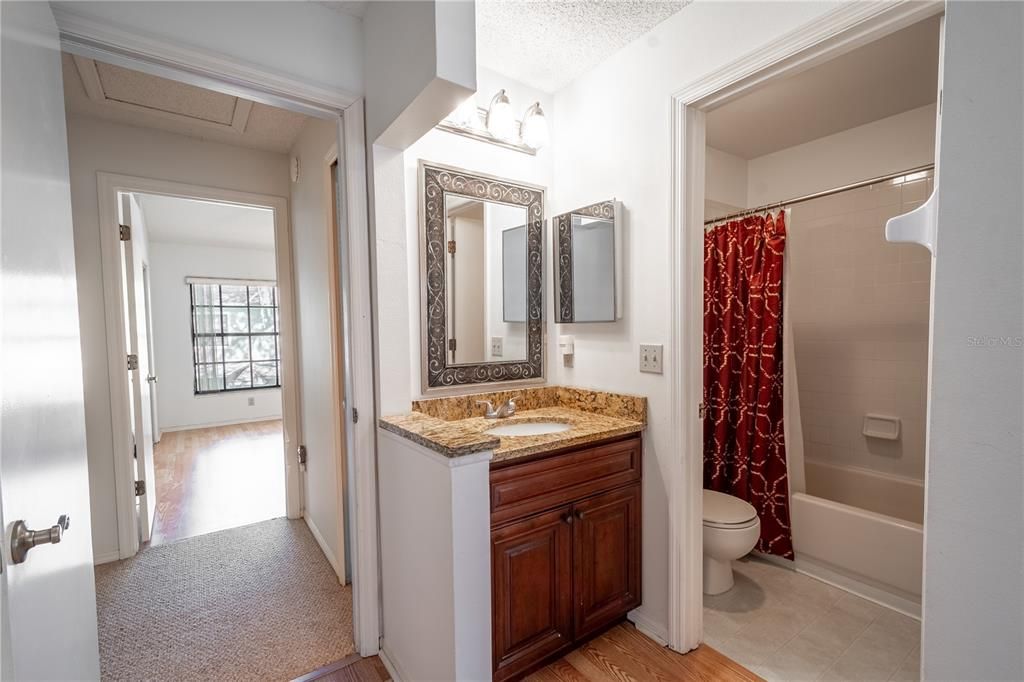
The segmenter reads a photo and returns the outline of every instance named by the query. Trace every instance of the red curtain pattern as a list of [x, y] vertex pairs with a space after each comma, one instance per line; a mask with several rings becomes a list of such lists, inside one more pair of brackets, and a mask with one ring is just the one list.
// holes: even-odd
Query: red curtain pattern
[[756, 509], [761, 521], [761, 534], [756, 550], [792, 559], [786, 456], [783, 425], [782, 318], [783, 257], [786, 235], [784, 212], [777, 215], [750, 216], [714, 227], [705, 233], [704, 254], [704, 487], [743, 498]]

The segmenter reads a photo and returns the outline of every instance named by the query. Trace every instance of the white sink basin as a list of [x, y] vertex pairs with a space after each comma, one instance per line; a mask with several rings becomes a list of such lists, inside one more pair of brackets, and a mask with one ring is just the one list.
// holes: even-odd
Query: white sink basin
[[498, 426], [485, 431], [486, 434], [496, 436], [531, 436], [558, 433], [569, 430], [572, 426], [571, 424], [556, 422], [520, 422]]

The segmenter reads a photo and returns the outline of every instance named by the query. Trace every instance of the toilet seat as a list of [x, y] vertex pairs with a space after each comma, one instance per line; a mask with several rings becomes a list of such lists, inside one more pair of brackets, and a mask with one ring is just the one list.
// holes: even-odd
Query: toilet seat
[[756, 511], [752, 505], [734, 496], [715, 491], [703, 489], [703, 525], [706, 527], [728, 529], [736, 529], [747, 528], [759, 522]]

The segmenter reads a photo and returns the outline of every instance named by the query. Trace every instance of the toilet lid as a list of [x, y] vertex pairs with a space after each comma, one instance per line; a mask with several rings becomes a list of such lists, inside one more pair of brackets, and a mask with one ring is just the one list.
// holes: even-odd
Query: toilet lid
[[718, 525], [742, 525], [748, 523], [757, 517], [756, 511], [752, 505], [734, 496], [719, 492], [705, 489], [703, 493], [703, 522]]

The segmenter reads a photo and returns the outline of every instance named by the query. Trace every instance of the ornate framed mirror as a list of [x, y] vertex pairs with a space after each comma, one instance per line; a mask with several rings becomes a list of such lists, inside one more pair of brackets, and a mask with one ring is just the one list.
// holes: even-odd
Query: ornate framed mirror
[[425, 393], [447, 388], [499, 382], [543, 382], [545, 373], [543, 303], [544, 188], [420, 160], [419, 166], [421, 239], [422, 383]]

